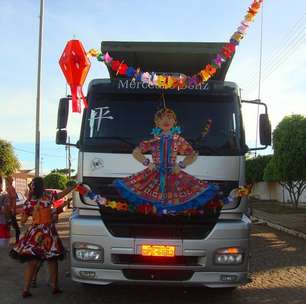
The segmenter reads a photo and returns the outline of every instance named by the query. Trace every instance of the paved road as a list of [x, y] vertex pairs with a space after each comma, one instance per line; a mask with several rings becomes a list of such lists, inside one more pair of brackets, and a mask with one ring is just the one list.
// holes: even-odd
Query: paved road
[[[138, 304], [177, 303], [239, 304], [306, 304], [306, 244], [304, 240], [293, 237], [261, 225], [253, 225], [252, 238], [252, 259], [251, 268], [253, 281], [231, 293], [226, 293], [219, 290], [214, 290], [203, 288], [155, 287], [145, 286], [85, 286], [72, 282], [67, 274], [69, 269], [67, 260], [60, 264], [61, 271], [60, 276], [61, 285], [64, 290], [64, 294], [53, 296], [47, 284], [47, 272], [44, 266], [40, 274], [37, 288], [32, 290], [34, 297], [30, 299], [22, 300], [20, 296], [21, 292], [23, 276], [23, 265], [7, 257], [7, 253], [1, 248], [0, 253], [0, 304], [26, 303], [30, 304], [39, 303], [75, 304], [73, 303], [100, 304]], [[65, 242], [68, 243], [66, 220], [62, 221], [59, 228]]]

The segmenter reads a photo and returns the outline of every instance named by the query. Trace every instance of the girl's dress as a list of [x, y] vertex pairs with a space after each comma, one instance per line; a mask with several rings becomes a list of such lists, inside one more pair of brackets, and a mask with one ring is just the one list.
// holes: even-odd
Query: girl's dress
[[151, 152], [155, 169], [151, 170], [147, 168], [140, 172], [126, 178], [115, 180], [114, 184], [122, 197], [137, 205], [149, 203], [156, 207], [158, 212], [167, 213], [183, 211], [192, 208], [197, 208], [203, 206], [213, 198], [214, 198], [218, 190], [217, 186], [200, 180], [188, 174], [182, 170], [177, 174], [173, 171], [176, 164], [177, 155], [189, 155], [194, 152], [193, 148], [184, 138], [177, 134], [170, 134], [166, 135], [157, 136], [150, 140], [141, 142], [139, 148], [143, 154]]
[[28, 216], [32, 216], [32, 223], [24, 236], [13, 248], [10, 253], [11, 256], [25, 262], [30, 259], [48, 260], [64, 258], [64, 248], [58, 234], [53, 219], [52, 208], [53, 195], [45, 193], [41, 199], [33, 198], [25, 202], [24, 211]]

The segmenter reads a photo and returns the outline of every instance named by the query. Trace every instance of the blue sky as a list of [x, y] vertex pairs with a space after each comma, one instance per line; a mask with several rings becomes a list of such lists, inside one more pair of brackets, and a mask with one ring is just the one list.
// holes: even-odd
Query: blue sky
[[[169, 0], [144, 1], [102, 0], [80, 1], [66, 0], [45, 0], [42, 89], [41, 104], [41, 149], [43, 174], [54, 168], [62, 168], [66, 166], [64, 146], [56, 146], [54, 142], [58, 101], [66, 92], [65, 80], [59, 68], [58, 61], [67, 41], [73, 38], [80, 39], [87, 50], [99, 47], [102, 40], [143, 41], [192, 41], [196, 42], [215, 41], [228, 41], [244, 16], [252, 0], [222, 0], [216, 1], [190, 0], [188, 2]], [[1, 96], [0, 101], [0, 138], [10, 140], [24, 168], [34, 168], [35, 115], [39, 14], [39, 0], [0, 0], [0, 33], [1, 41], [0, 54], [1, 58], [0, 79]], [[306, 0], [266, 0], [264, 6], [263, 61], [263, 69], [262, 100], [268, 103], [271, 121], [273, 129], [284, 116], [296, 113], [306, 115], [305, 99], [306, 95], [305, 76], [306, 66], [305, 45], [306, 33]], [[238, 83], [242, 89], [243, 98], [257, 98], [257, 80], [259, 56], [260, 18], [259, 14], [238, 49], [228, 74], [227, 79]], [[104, 65], [92, 59], [92, 66], [84, 87], [84, 92], [90, 79], [108, 77]], [[249, 144], [254, 143], [255, 131], [254, 108], [245, 113], [245, 121]], [[80, 114], [72, 114], [69, 123], [69, 134], [73, 140], [77, 139], [80, 120]], [[72, 151], [72, 165], [76, 168], [77, 152]]]

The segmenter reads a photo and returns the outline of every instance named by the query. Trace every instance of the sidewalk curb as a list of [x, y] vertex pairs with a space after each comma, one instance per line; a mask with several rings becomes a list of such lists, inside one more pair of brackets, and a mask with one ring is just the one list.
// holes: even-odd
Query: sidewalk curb
[[260, 218], [256, 216], [251, 216], [252, 223], [254, 220], [266, 225], [277, 230], [281, 231], [299, 238], [306, 240], [306, 234], [303, 233], [277, 224], [270, 222], [265, 219]]

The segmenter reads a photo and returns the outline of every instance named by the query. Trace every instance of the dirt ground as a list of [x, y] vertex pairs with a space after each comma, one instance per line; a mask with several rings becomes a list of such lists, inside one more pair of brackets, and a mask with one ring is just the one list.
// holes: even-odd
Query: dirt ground
[[[0, 304], [6, 304], [27, 303], [31, 304], [52, 303], [62, 304], [73, 303], [99, 304], [108, 303], [118, 304], [122, 303], [133, 304], [139, 303], [144, 304], [170, 303], [169, 302], [180, 304], [184, 303], [239, 304], [305, 304], [306, 294], [306, 241], [272, 229], [263, 225], [253, 224], [251, 243], [252, 251], [251, 270], [253, 282], [239, 288], [231, 293], [223, 291], [204, 288], [193, 288], [162, 286], [123, 286], [117, 285], [103, 286], [86, 286], [71, 281], [69, 274], [69, 260], [60, 263], [60, 285], [65, 293], [58, 295], [52, 295], [48, 283], [47, 266], [43, 267], [39, 275], [37, 288], [32, 289], [33, 297], [23, 300], [21, 296], [24, 265], [8, 257], [7, 249], [0, 249]], [[68, 215], [61, 219], [58, 225], [59, 230], [66, 247], [69, 243]]]

